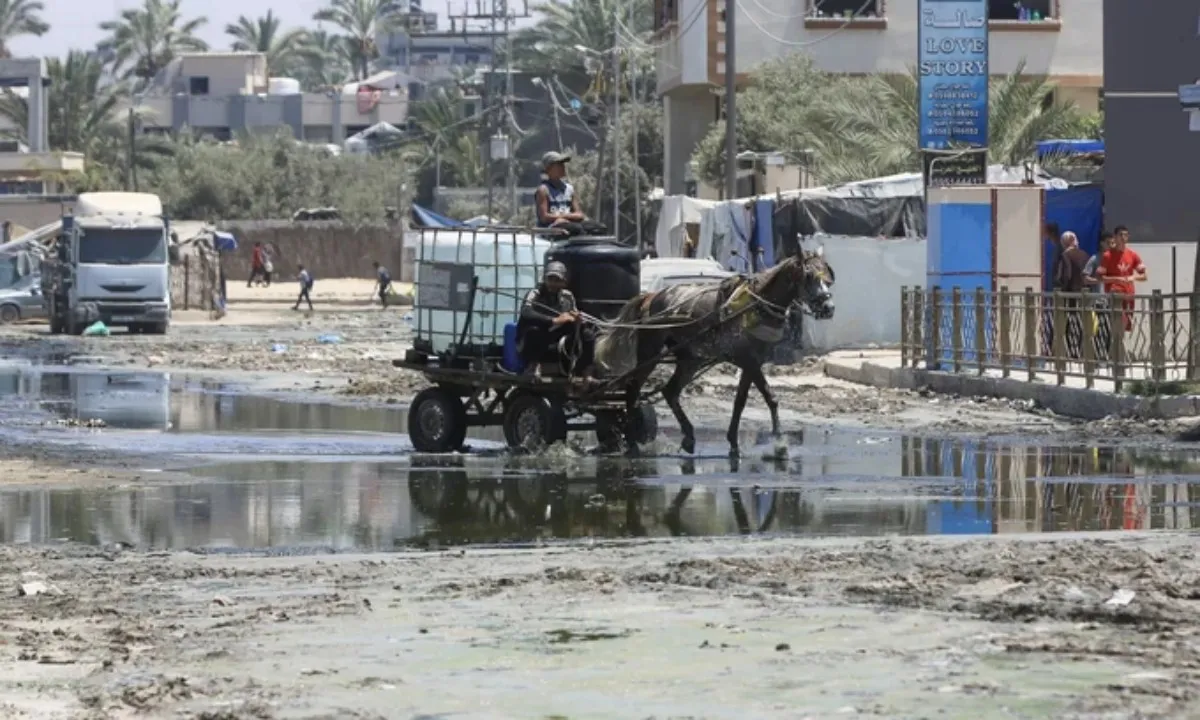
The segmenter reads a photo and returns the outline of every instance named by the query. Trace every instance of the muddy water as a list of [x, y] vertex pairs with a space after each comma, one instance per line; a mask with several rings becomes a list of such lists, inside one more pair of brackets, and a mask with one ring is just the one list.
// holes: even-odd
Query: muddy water
[[968, 438], [924, 438], [809, 426], [789, 435], [787, 458], [766, 459], [772, 449], [762, 431], [747, 431], [748, 460], [724, 459], [723, 420], [701, 430], [700, 458], [675, 457], [665, 440], [657, 457], [643, 460], [589, 456], [583, 446], [556, 450], [540, 458], [506, 456], [495, 433], [472, 438], [475, 455], [438, 458], [413, 456], [407, 441], [405, 409], [348, 407], [237, 395], [148, 372], [104, 373], [86, 369], [22, 368], [0, 373], [0, 436], [154, 456], [161, 469], [183, 470], [195, 480], [101, 489], [0, 490], [0, 541], [44, 543], [62, 540], [161, 548], [385, 549], [400, 546], [546, 542], [566, 539], [760, 534], [799, 535], [979, 534], [1200, 527], [1200, 455], [1190, 452], [1150, 453], [1118, 448], [1054, 447]]

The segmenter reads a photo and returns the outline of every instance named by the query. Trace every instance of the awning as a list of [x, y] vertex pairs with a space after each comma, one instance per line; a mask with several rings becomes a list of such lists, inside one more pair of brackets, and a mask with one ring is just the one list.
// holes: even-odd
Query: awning
[[1070, 140], [1057, 139], [1036, 142], [1038, 158], [1050, 155], [1072, 155], [1098, 153], [1105, 153], [1105, 144], [1103, 140], [1085, 139], [1076, 139]]

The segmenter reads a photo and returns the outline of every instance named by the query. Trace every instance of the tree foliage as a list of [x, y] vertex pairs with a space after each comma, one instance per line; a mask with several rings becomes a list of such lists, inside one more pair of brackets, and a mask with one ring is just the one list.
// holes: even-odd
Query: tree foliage
[[26, 35], [43, 36], [51, 27], [42, 19], [42, 15], [45, 11], [44, 3], [40, 0], [0, 0], [0, 57], [9, 58], [11, 54], [9, 44], [14, 38]]
[[226, 25], [225, 34], [234, 39], [230, 49], [237, 50], [265, 53], [269, 76], [283, 75], [293, 70], [297, 64], [299, 53], [307, 37], [307, 33], [304, 29], [295, 28], [284, 30], [279, 17], [274, 15], [273, 10], [268, 10], [266, 15], [253, 19], [243, 15], [238, 17], [237, 22]]
[[379, 57], [379, 49], [376, 43], [376, 37], [379, 31], [387, 29], [392, 24], [392, 16], [400, 7], [392, 0], [330, 0], [328, 5], [314, 14], [313, 19], [319, 22], [329, 22], [342, 31], [345, 45], [357, 79], [364, 79], [370, 75], [371, 63]]
[[138, 78], [143, 85], [153, 78], [180, 53], [207, 50], [207, 44], [196, 36], [196, 32], [208, 22], [203, 16], [184, 19], [181, 0], [145, 0], [142, 6], [121, 11], [117, 19], [101, 23], [100, 29], [109, 34], [100, 44], [98, 50], [110, 63], [114, 72], [125, 78]]
[[205, 220], [290, 218], [297, 209], [335, 206], [345, 220], [352, 222], [383, 221], [389, 208], [399, 208], [408, 183], [408, 174], [404, 163], [394, 156], [333, 155], [326, 149], [296, 142], [285, 132], [273, 135], [246, 135], [231, 144], [192, 139], [188, 136], [176, 141], [173, 156], [157, 165], [138, 189], [159, 194], [174, 218]]
[[[916, 141], [918, 126], [918, 86], [915, 71], [902, 75], [875, 75], [856, 77], [824, 73], [806, 58], [796, 54], [767, 64], [755, 71], [751, 86], [738, 95], [738, 151], [781, 152], [796, 159], [813, 150], [816, 158], [815, 174], [822, 183], [835, 183], [921, 170], [920, 155]], [[1086, 118], [1071, 104], [1053, 100], [1054, 83], [1044, 77], [1025, 74], [1023, 64], [1008, 76], [991, 81], [989, 95], [989, 144], [991, 161], [1015, 165], [1034, 157], [1036, 141], [1047, 138], [1079, 136], [1087, 131]], [[718, 122], [699, 145], [693, 157], [699, 177], [710, 183], [719, 184], [724, 174], [724, 122]]]

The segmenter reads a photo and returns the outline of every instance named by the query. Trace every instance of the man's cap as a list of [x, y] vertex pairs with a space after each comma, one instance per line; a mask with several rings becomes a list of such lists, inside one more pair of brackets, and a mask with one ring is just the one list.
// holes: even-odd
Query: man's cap
[[567, 267], [561, 262], [555, 261], [547, 264], [544, 273], [544, 278], [549, 278], [554, 277], [565, 281], [567, 276]]
[[542, 163], [543, 170], [547, 169], [552, 165], [562, 163], [570, 162], [572, 156], [556, 151], [550, 151], [543, 154]]

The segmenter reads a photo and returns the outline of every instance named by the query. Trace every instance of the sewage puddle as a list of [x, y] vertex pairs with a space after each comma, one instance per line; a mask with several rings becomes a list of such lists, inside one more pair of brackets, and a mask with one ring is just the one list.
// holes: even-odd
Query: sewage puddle
[[[2, 490], [0, 485], [0, 543], [46, 543], [67, 540], [95, 544], [124, 543], [143, 548], [350, 550], [615, 538], [739, 535], [743, 534], [871, 536], [1180, 528], [1200, 526], [1200, 453], [1184, 450], [1168, 453], [1121, 448], [1056, 447], [966, 438], [939, 439], [821, 427], [804, 427], [789, 435], [786, 457], [766, 460], [772, 448], [763, 432], [746, 434], [747, 459], [725, 459], [723, 417], [700, 429], [700, 458], [673, 457], [672, 442], [661, 442], [658, 457], [634, 460], [557, 449], [542, 457], [518, 458], [500, 452], [499, 434], [471, 439], [479, 454], [436, 458], [411, 454], [404, 408], [359, 408], [237, 395], [188, 386], [162, 373], [25, 368], [0, 372], [0, 436], [159, 456], [194, 480], [100, 489], [68, 488]], [[95, 419], [104, 422], [101, 431], [77, 427]]]

